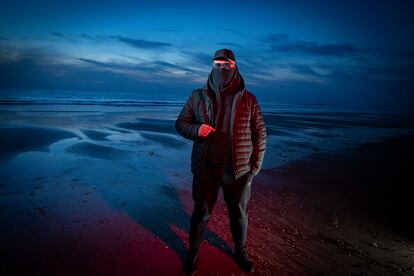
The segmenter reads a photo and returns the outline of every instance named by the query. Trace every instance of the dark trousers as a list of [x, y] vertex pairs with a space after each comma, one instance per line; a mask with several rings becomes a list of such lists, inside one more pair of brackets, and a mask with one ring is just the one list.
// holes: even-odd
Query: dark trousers
[[189, 240], [190, 244], [190, 250], [198, 251], [211, 214], [218, 197], [220, 187], [222, 188], [225, 202], [227, 206], [230, 223], [230, 227], [236, 251], [246, 247], [248, 219], [247, 209], [251, 191], [251, 178], [246, 174], [236, 180], [232, 168], [227, 168], [213, 167], [206, 165], [202, 169], [201, 177], [198, 180], [194, 175], [192, 196], [194, 201], [194, 207], [191, 219]]

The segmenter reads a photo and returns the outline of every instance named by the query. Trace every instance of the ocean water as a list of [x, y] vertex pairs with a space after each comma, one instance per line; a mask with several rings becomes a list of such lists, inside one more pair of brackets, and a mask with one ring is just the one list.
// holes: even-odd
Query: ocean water
[[52, 90], [9, 89], [8, 89], [0, 89], [0, 106], [8, 105], [10, 110], [10, 105], [23, 105], [25, 110], [39, 110], [39, 106], [44, 106], [44, 109], [50, 110], [69, 111], [77, 110], [78, 111], [90, 111], [94, 110], [99, 111], [120, 111], [121, 109], [125, 111], [134, 110], [138, 107], [143, 106], [172, 106], [177, 105], [185, 101], [186, 97], [182, 95], [151, 93], [113, 92], [97, 91]]

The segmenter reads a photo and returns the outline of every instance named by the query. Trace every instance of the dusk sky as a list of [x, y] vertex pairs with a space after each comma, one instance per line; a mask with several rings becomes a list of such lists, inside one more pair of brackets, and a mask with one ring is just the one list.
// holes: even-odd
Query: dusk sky
[[369, 104], [395, 104], [403, 106], [412, 105], [414, 81], [414, 1], [196, 1], [88, 1], [0, 1], [0, 88], [93, 90], [141, 92], [158, 92], [188, 95], [192, 90], [203, 86], [211, 69], [212, 57], [216, 49], [229, 48], [235, 52], [239, 69], [245, 80], [248, 89], [263, 99], [279, 102], [293, 102]]

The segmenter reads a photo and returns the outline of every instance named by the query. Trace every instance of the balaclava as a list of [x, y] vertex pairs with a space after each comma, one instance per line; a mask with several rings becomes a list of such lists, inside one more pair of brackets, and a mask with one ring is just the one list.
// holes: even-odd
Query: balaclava
[[[226, 70], [218, 68], [212, 68], [211, 75], [211, 81], [213, 82], [213, 86], [216, 88], [221, 88], [220, 90], [227, 87], [232, 81], [238, 71], [237, 68], [238, 67], [227, 70]], [[231, 60], [235, 61], [235, 56], [233, 52], [231, 50], [227, 49], [222, 49], [215, 52], [213, 60], [214, 59]]]

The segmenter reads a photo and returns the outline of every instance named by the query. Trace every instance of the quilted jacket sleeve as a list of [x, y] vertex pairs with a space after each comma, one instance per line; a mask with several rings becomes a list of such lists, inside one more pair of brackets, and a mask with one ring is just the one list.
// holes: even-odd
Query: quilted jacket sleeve
[[194, 118], [195, 118], [194, 114], [194, 93], [192, 93], [185, 104], [180, 113], [175, 123], [175, 127], [178, 133], [184, 137], [185, 138], [192, 140], [201, 140], [202, 138], [198, 136], [198, 130], [201, 125], [202, 124], [196, 124]]
[[265, 153], [266, 149], [266, 141], [267, 139], [266, 128], [262, 113], [258, 102], [255, 96], [253, 97], [252, 116], [251, 127], [253, 148], [253, 152], [250, 160], [251, 168], [251, 173], [256, 176], [259, 172], [261, 168]]

